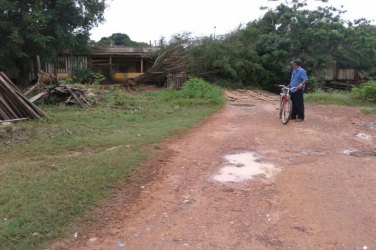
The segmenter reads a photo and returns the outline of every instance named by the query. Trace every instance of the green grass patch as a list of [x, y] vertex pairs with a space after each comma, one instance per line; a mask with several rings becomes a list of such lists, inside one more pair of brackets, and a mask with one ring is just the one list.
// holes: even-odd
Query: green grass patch
[[328, 92], [320, 91], [315, 91], [317, 92], [310, 93], [305, 95], [305, 99], [308, 103], [323, 104], [343, 105], [344, 106], [363, 106], [364, 104], [363, 102], [355, 100], [352, 98], [349, 92], [341, 91]]
[[356, 99], [354, 97], [352, 93], [347, 91], [336, 91], [332, 92], [316, 91], [317, 92], [310, 93], [305, 95], [305, 101], [308, 103], [315, 104], [334, 105], [347, 106], [351, 106], [364, 107], [361, 112], [368, 114], [375, 114], [376, 112], [376, 105], [373, 103]]
[[135, 168], [144, 162], [148, 157], [145, 148], [172, 136], [185, 131], [209, 116], [220, 108], [224, 102], [221, 90], [200, 80], [191, 88], [180, 92], [169, 90], [137, 96], [132, 96], [114, 89], [99, 94], [98, 105], [92, 108], [46, 106], [41, 108], [49, 115], [47, 119], [19, 123], [6, 127], [0, 127], [1, 158], [0, 171], [0, 249], [40, 249], [52, 239], [64, 235], [72, 224], [83, 216], [90, 216], [90, 211], [108, 195], [113, 188], [123, 185], [123, 180], [132, 174]]

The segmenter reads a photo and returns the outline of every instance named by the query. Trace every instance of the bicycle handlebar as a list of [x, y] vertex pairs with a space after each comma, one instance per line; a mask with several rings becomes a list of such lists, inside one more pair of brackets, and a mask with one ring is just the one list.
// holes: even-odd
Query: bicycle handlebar
[[283, 85], [279, 85], [277, 86], [287, 90], [292, 90], [298, 88], [296, 87], [288, 88], [287, 86]]

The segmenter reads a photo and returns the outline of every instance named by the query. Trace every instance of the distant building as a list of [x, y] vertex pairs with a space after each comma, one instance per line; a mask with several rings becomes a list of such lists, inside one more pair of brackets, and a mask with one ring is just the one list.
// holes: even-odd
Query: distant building
[[[62, 76], [72, 74], [72, 70], [76, 68], [84, 69], [89, 68], [95, 72], [98, 72], [102, 74], [109, 80], [120, 82], [129, 78], [133, 78], [142, 74], [150, 68], [153, 64], [151, 57], [153, 53], [160, 49], [156, 47], [134, 47], [112, 46], [113, 47], [95, 48], [91, 53], [81, 54], [63, 54], [59, 55], [55, 63], [45, 63], [41, 62], [41, 70], [47, 73], [57, 74]], [[29, 80], [30, 82], [38, 78], [38, 69], [37, 62], [32, 62], [30, 66]]]

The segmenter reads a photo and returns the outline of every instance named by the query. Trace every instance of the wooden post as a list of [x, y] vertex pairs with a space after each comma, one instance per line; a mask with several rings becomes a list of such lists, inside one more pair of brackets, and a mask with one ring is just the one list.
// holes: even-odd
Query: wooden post
[[143, 73], [144, 69], [144, 62], [142, 57], [141, 59], [141, 73]]
[[37, 55], [37, 71], [39, 74], [41, 70], [41, 66], [40, 57], [41, 56]]
[[110, 63], [109, 68], [109, 73], [111, 77], [112, 73], [112, 56], [110, 56], [110, 58], [109, 65]]

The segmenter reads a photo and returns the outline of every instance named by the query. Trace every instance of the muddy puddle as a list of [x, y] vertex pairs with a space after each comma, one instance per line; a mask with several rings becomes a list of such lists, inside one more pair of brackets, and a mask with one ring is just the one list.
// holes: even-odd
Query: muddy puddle
[[344, 149], [343, 154], [357, 157], [376, 157], [376, 151], [363, 151], [349, 150], [345, 150]]
[[367, 134], [363, 133], [358, 133], [356, 136], [361, 139], [366, 140], [370, 140], [371, 138], [371, 136]]
[[270, 178], [278, 174], [281, 170], [273, 165], [272, 164], [264, 163], [260, 162], [260, 158], [253, 152], [246, 152], [242, 153], [227, 155], [224, 157], [227, 161], [227, 162], [222, 169], [220, 169], [219, 173], [212, 177], [216, 181], [225, 183], [226, 182], [235, 182], [237, 183], [249, 180], [255, 179], [266, 178]]

